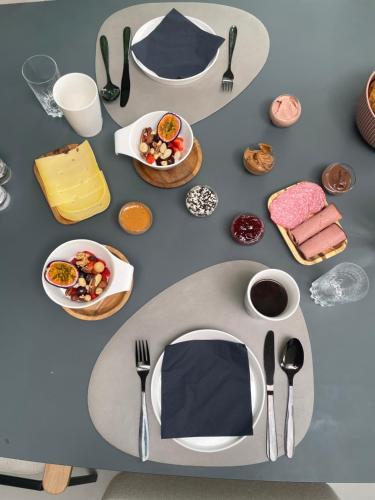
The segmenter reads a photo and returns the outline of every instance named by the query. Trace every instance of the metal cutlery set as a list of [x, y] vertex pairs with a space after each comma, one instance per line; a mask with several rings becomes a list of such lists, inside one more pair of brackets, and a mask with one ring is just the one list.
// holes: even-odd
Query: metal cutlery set
[[108, 102], [114, 102], [120, 95], [120, 106], [125, 107], [129, 99], [130, 93], [129, 59], [129, 54], [131, 34], [131, 28], [127, 26], [123, 31], [123, 38], [124, 60], [123, 70], [121, 84], [121, 89], [112, 82], [111, 79], [109, 69], [109, 50], [107, 37], [103, 34], [100, 38], [100, 46], [108, 83], [100, 90], [100, 94], [103, 99]]
[[[100, 90], [100, 94], [103, 99], [108, 102], [114, 102], [120, 95], [120, 106], [125, 107], [129, 99], [130, 93], [129, 57], [130, 44], [131, 40], [131, 28], [128, 26], [123, 29], [123, 40], [124, 60], [121, 84], [121, 89], [111, 81], [109, 67], [109, 49], [107, 37], [103, 34], [100, 38], [100, 46], [107, 79], [106, 85]], [[234, 80], [234, 75], [231, 68], [233, 54], [237, 37], [237, 26], [231, 26], [229, 32], [229, 40], [228, 44], [229, 48], [229, 58], [228, 67], [222, 77], [221, 84], [222, 91], [232, 92]]]
[[[293, 382], [295, 374], [302, 368], [304, 361], [304, 351], [301, 343], [297, 338], [292, 338], [287, 341], [282, 352], [280, 360], [280, 366], [287, 376], [288, 382], [288, 401], [285, 425], [285, 452], [288, 458], [292, 458], [294, 454], [295, 443], [294, 432], [294, 413]], [[267, 406], [267, 416], [266, 449], [269, 460], [273, 462], [277, 460], [278, 456], [277, 436], [275, 416], [274, 397], [275, 348], [274, 331], [269, 331], [266, 336], [264, 344], [264, 355], [263, 359], [266, 378]], [[146, 380], [150, 370], [150, 356], [148, 342], [143, 340], [137, 340], [135, 344], [135, 361], [136, 369], [141, 381], [141, 397], [139, 431], [139, 456], [142, 461], [148, 460], [149, 456], [149, 432], [146, 399]]]
[[[285, 426], [285, 451], [288, 458], [292, 458], [294, 454], [295, 443], [294, 434], [294, 414], [293, 383], [294, 375], [302, 368], [304, 360], [304, 353], [302, 345], [298, 339], [292, 338], [285, 345], [280, 361], [280, 365], [282, 369], [286, 374], [288, 379], [288, 401]], [[274, 382], [275, 360], [274, 335], [274, 331], [269, 331], [266, 336], [264, 347], [264, 365], [266, 377], [267, 399], [267, 455], [270, 461], [275, 462], [278, 457], [277, 436], [275, 419], [274, 400]]]

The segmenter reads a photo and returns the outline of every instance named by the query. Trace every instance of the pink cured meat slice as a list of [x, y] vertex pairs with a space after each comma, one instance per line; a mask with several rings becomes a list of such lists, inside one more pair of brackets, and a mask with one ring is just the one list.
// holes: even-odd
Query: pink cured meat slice
[[271, 218], [275, 223], [287, 229], [293, 229], [313, 215], [323, 209], [326, 204], [326, 199], [323, 189], [317, 184], [310, 182], [301, 182], [289, 188], [278, 196], [271, 204], [269, 208], [270, 212]]
[[335, 205], [331, 204], [323, 209], [319, 212], [308, 219], [290, 231], [294, 241], [298, 246], [313, 236], [332, 224], [342, 219], [341, 213], [337, 209]]
[[346, 240], [346, 235], [342, 229], [336, 224], [332, 224], [314, 236], [309, 239], [299, 246], [299, 250], [304, 257], [304, 258], [308, 260], [335, 247], [341, 243]]

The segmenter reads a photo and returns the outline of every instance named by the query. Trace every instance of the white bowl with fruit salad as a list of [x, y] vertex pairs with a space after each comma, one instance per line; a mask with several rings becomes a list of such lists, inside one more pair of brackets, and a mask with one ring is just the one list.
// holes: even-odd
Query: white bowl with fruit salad
[[130, 125], [115, 132], [115, 150], [116, 154], [123, 154], [132, 157], [141, 162], [145, 165], [158, 170], [167, 170], [176, 167], [187, 158], [191, 151], [194, 140], [192, 129], [185, 119], [174, 113], [166, 111], [157, 111], [146, 114]]
[[78, 309], [87, 307], [102, 300], [110, 295], [131, 289], [134, 269], [132, 265], [117, 258], [103, 245], [92, 240], [79, 239], [66, 242], [55, 249], [48, 257], [43, 267], [42, 281], [45, 292], [52, 301], [63, 307]]

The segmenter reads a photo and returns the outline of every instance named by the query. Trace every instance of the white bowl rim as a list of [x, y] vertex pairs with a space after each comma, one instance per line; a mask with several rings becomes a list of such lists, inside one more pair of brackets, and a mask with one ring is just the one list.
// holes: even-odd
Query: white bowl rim
[[163, 166], [159, 166], [156, 164], [149, 164], [138, 155], [135, 159], [140, 162], [144, 165], [148, 167], [156, 170], [165, 171], [173, 169], [177, 167], [184, 161], [185, 161], [190, 154], [192, 150], [194, 145], [194, 141], [195, 137], [191, 126], [187, 120], [182, 116], [178, 113], [172, 111], [160, 110], [155, 110], [157, 111], [152, 111], [143, 115], [133, 122], [129, 127], [135, 126], [138, 122], [144, 119], [150, 115], [159, 114], [160, 116], [159, 120], [163, 116], [168, 113], [172, 113], [179, 117], [183, 124], [185, 124], [190, 134], [192, 139], [191, 143], [191, 147], [184, 152], [184, 155], [175, 163], [167, 167]]
[[[106, 295], [104, 290], [104, 297], [100, 296], [93, 300], [89, 303], [75, 302], [71, 301], [71, 305], [66, 304], [55, 299], [49, 292], [47, 285], [52, 287], [54, 286], [46, 281], [45, 276], [45, 272], [47, 268], [48, 264], [54, 260], [58, 260], [58, 258], [51, 258], [52, 253], [53, 254], [61, 248], [77, 242], [82, 242], [83, 246], [86, 242], [92, 244], [102, 247], [104, 249], [104, 253], [108, 254], [110, 260], [112, 255], [106, 247], [106, 246], [94, 240], [77, 238], [76, 239], [67, 241], [62, 243], [50, 252], [42, 267], [42, 282], [43, 288], [46, 294], [50, 300], [61, 307], [67, 307], [73, 309], [79, 309], [86, 308], [101, 301], [105, 299], [105, 295]], [[61, 290], [65, 290], [65, 288], [60, 288]]]

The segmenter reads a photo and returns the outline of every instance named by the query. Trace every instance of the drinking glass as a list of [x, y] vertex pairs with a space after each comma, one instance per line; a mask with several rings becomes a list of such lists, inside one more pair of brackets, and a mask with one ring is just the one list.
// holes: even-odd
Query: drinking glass
[[53, 97], [53, 86], [60, 76], [60, 72], [54, 59], [46, 55], [34, 55], [27, 59], [22, 66], [22, 75], [48, 115], [54, 117], [62, 117], [63, 113], [56, 103]]
[[0, 211], [4, 210], [5, 209], [9, 206], [10, 202], [10, 196], [8, 192], [1, 186], [0, 187]]
[[341, 304], [359, 301], [367, 295], [369, 288], [369, 280], [367, 274], [359, 265], [352, 263], [340, 263], [312, 283], [310, 290], [311, 296], [315, 303], [325, 307], [333, 306], [336, 304]]
[[11, 176], [11, 170], [5, 162], [0, 158], [0, 185], [4, 185], [5, 184], [10, 180]]
[[69, 73], [58, 79], [53, 89], [53, 96], [55, 101], [64, 113], [65, 118], [78, 135], [85, 137], [92, 137], [98, 134], [102, 130], [103, 121], [98, 90], [96, 83], [90, 76], [80, 73]]

